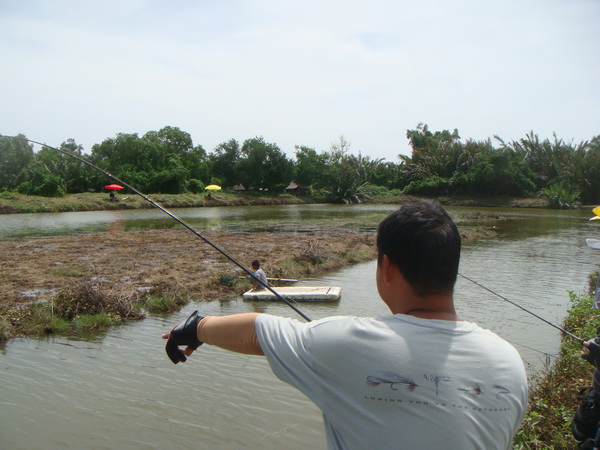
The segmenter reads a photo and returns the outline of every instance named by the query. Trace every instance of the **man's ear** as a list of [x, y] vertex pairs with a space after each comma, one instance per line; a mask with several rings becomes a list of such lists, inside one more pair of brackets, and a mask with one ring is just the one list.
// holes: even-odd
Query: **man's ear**
[[386, 283], [389, 283], [392, 279], [394, 275], [394, 272], [396, 269], [388, 255], [384, 254], [381, 263], [381, 267], [383, 279]]

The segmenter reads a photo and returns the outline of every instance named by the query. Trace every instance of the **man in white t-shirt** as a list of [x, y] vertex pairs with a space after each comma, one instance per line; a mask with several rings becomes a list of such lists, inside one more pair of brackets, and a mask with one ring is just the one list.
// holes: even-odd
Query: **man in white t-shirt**
[[386, 218], [379, 226], [377, 238], [378, 256], [376, 279], [379, 295], [393, 314], [376, 318], [332, 317], [305, 323], [292, 319], [253, 313], [219, 317], [203, 317], [196, 313], [162, 337], [167, 339], [167, 353], [173, 362], [185, 361], [200, 344], [207, 343], [240, 353], [265, 355], [275, 375], [298, 389], [311, 399], [323, 412], [328, 447], [332, 449], [431, 449], [474, 449], [509, 448], [527, 406], [527, 381], [523, 363], [516, 349], [496, 335], [458, 317], [453, 304], [453, 289], [457, 278], [461, 244], [458, 229], [442, 207], [432, 202], [419, 201], [406, 204]]

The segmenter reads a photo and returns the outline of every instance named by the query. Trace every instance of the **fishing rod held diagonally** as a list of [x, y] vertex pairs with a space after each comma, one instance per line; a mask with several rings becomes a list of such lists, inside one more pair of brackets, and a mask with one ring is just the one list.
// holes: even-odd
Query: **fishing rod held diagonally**
[[[48, 145], [37, 141], [21, 137], [12, 137], [29, 142], [33, 144], [41, 145], [75, 159], [100, 172], [133, 192], [175, 220], [204, 241], [236, 265], [250, 276], [254, 276], [254, 273], [219, 246], [213, 242], [185, 221], [151, 199], [146, 195], [122, 180], [87, 160], [71, 153]], [[258, 280], [261, 285], [272, 293], [280, 300], [287, 304], [293, 310], [304, 319], [309, 322], [312, 320], [291, 302], [280, 294], [274, 289], [268, 285]]]

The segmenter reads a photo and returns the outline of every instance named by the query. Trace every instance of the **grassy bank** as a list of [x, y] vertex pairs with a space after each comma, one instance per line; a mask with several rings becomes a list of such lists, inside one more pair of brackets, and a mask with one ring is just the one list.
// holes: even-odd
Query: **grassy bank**
[[[49, 197], [29, 196], [11, 192], [0, 192], [0, 214], [57, 212], [92, 211], [127, 209], [133, 209], [154, 208], [151, 204], [138, 195], [122, 191], [117, 194], [117, 201], [111, 202], [107, 193], [94, 193], [72, 194], [62, 197]], [[226, 206], [279, 205], [321, 203], [319, 199], [311, 197], [298, 197], [286, 194], [271, 196], [261, 194], [249, 195], [237, 194], [220, 191], [211, 193], [210, 199], [207, 194], [156, 194], [148, 196], [154, 201], [167, 208]], [[432, 198], [442, 204], [448, 206], [517, 207], [532, 207], [543, 208], [548, 207], [548, 199], [540, 198], [489, 197], [475, 197], [454, 196], [446, 197]], [[372, 203], [390, 204], [399, 203], [407, 199], [395, 190], [372, 196]]]
[[[138, 195], [122, 191], [116, 195], [117, 201], [110, 201], [109, 195], [105, 193], [93, 193], [71, 194], [64, 197], [51, 197], [29, 196], [11, 192], [0, 192], [0, 214], [56, 212], [91, 211], [154, 208], [151, 204]], [[273, 197], [259, 195], [253, 196], [232, 194], [234, 193], [219, 192], [210, 194], [210, 198], [205, 194], [155, 194], [148, 197], [166, 208], [225, 206], [264, 205], [293, 204], [304, 203], [305, 200], [289, 195], [284, 195]]]
[[[579, 403], [578, 394], [581, 389], [591, 386], [592, 382], [593, 367], [581, 357], [582, 344], [568, 335], [563, 335], [558, 357], [554, 363], [543, 371], [535, 375], [529, 394], [529, 406], [522, 425], [513, 443], [513, 449], [577, 449], [571, 433], [571, 421]], [[565, 330], [585, 340], [592, 339], [596, 334], [596, 330], [600, 325], [600, 310], [592, 310], [592, 289], [598, 276], [598, 272], [590, 277], [590, 295], [577, 295], [570, 293], [571, 307], [562, 325]]]

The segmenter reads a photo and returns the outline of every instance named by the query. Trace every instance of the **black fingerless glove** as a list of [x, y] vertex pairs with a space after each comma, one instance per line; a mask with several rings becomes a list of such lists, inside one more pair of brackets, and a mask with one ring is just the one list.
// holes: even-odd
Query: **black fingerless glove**
[[195, 350], [204, 343], [197, 338], [197, 330], [198, 324], [204, 317], [198, 314], [197, 309], [188, 317], [186, 321], [181, 323], [171, 330], [169, 339], [167, 341], [165, 349], [168, 356], [174, 364], [181, 362], [185, 362], [187, 359], [183, 351], [179, 346], [187, 346]]

